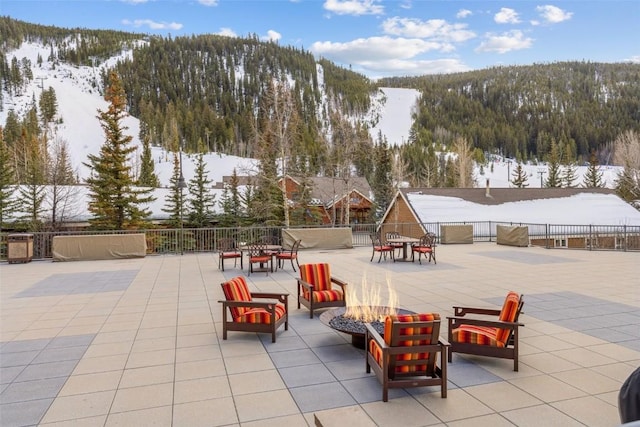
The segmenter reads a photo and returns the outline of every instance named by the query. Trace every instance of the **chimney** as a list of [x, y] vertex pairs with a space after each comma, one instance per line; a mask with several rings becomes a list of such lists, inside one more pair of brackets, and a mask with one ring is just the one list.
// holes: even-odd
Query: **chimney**
[[485, 195], [487, 198], [491, 198], [492, 197], [490, 193], [490, 181], [488, 177], [486, 180], [486, 188]]

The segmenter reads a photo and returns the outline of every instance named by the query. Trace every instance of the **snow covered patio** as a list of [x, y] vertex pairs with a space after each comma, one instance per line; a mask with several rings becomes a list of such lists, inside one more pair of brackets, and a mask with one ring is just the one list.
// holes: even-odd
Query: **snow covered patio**
[[300, 262], [330, 262], [333, 275], [359, 286], [364, 277], [370, 283], [383, 283], [388, 276], [403, 308], [419, 312], [438, 312], [445, 319], [456, 305], [497, 307], [510, 289], [524, 294], [519, 372], [513, 372], [512, 361], [457, 355], [449, 366], [449, 394], [441, 400], [438, 387], [392, 390], [388, 404], [381, 401], [381, 386], [372, 374], [366, 374], [363, 352], [352, 346], [350, 337], [334, 331], [296, 307], [296, 273], [286, 267], [270, 274], [253, 274], [247, 279], [252, 291], [289, 292], [290, 330], [279, 329], [276, 344], [266, 335], [230, 331], [228, 341], [221, 340], [221, 282], [244, 272], [230, 267], [220, 272], [216, 254], [153, 256], [131, 260], [66, 262], [35, 261], [27, 264], [0, 264], [0, 423], [3, 427], [41, 424], [97, 426], [125, 425], [314, 426], [314, 415], [326, 426], [525, 426], [558, 425], [618, 426], [617, 393], [624, 380], [640, 363], [640, 296], [637, 285], [640, 269], [637, 253], [503, 247], [490, 242], [467, 245], [439, 245], [437, 263], [370, 263], [371, 247], [340, 250], [300, 251]]

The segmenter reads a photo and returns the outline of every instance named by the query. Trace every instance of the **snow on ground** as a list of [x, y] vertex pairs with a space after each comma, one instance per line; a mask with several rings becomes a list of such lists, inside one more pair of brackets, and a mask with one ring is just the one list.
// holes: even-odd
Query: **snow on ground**
[[389, 146], [399, 145], [404, 145], [409, 140], [409, 133], [412, 123], [412, 115], [420, 92], [414, 89], [392, 88], [380, 88], [380, 91], [374, 99], [374, 105], [377, 105], [373, 113], [378, 119], [374, 126], [370, 130], [370, 134], [374, 141], [377, 141], [379, 133], [386, 137]]

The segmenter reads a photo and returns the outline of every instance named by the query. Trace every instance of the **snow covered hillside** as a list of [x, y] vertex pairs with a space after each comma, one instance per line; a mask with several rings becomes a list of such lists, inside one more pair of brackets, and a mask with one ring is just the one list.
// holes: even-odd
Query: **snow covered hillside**
[[[104, 140], [104, 134], [96, 117], [98, 110], [106, 110], [107, 105], [98, 90], [100, 71], [132, 53], [124, 51], [97, 67], [74, 66], [62, 63], [55, 66], [47, 60], [50, 48], [36, 43], [23, 43], [21, 47], [8, 55], [9, 61], [14, 56], [20, 61], [24, 58], [30, 59], [32, 66], [34, 78], [21, 96], [10, 97], [5, 91], [3, 108], [0, 112], [0, 122], [4, 125], [9, 110], [14, 109], [21, 118], [34, 100], [38, 100], [43, 89], [54, 88], [57, 98], [59, 115], [63, 121], [56, 128], [52, 136], [68, 143], [72, 164], [81, 178], [88, 177], [89, 169], [82, 164], [87, 161], [87, 154], [97, 154]], [[410, 89], [382, 88], [380, 94], [374, 98], [374, 106], [370, 116], [374, 118], [374, 126], [371, 130], [371, 136], [376, 140], [380, 132], [391, 145], [401, 145], [407, 142], [412, 119], [411, 115], [420, 92]], [[221, 182], [224, 175], [231, 175], [235, 167], [241, 175], [254, 168], [255, 160], [211, 153], [205, 156], [209, 179]], [[493, 167], [483, 167], [484, 176], [476, 167], [476, 184], [483, 188], [488, 178], [492, 187], [508, 187], [511, 174], [515, 165], [512, 161], [502, 159], [493, 163]], [[161, 149], [153, 148], [153, 155], [156, 172], [162, 185], [168, 185], [172, 170], [171, 157]], [[540, 187], [540, 175], [546, 180], [546, 165], [525, 165], [530, 188]], [[124, 122], [135, 144], [139, 149], [135, 162], [139, 161], [141, 150], [139, 138], [139, 120], [129, 116]], [[609, 187], [613, 188], [619, 167], [602, 167], [603, 179]], [[194, 158], [183, 155], [183, 172], [188, 181], [194, 174]], [[576, 172], [577, 176], [576, 185], [580, 184], [587, 168], [581, 165]], [[37, 63], [38, 54], [43, 59], [42, 66]]]

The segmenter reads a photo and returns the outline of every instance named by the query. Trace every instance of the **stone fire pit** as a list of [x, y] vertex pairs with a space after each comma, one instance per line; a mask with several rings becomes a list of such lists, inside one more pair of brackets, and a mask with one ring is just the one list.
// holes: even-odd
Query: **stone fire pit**
[[[321, 322], [333, 329], [352, 336], [352, 345], [358, 348], [365, 349], [365, 322], [356, 319], [344, 317], [346, 311], [346, 307], [340, 307], [325, 311], [319, 317]], [[384, 321], [372, 321], [371, 324], [378, 333], [384, 334]], [[402, 309], [396, 309], [397, 314], [412, 314], [413, 312]], [[385, 310], [388, 311], [389, 307], [373, 307], [377, 310], [381, 311]]]

